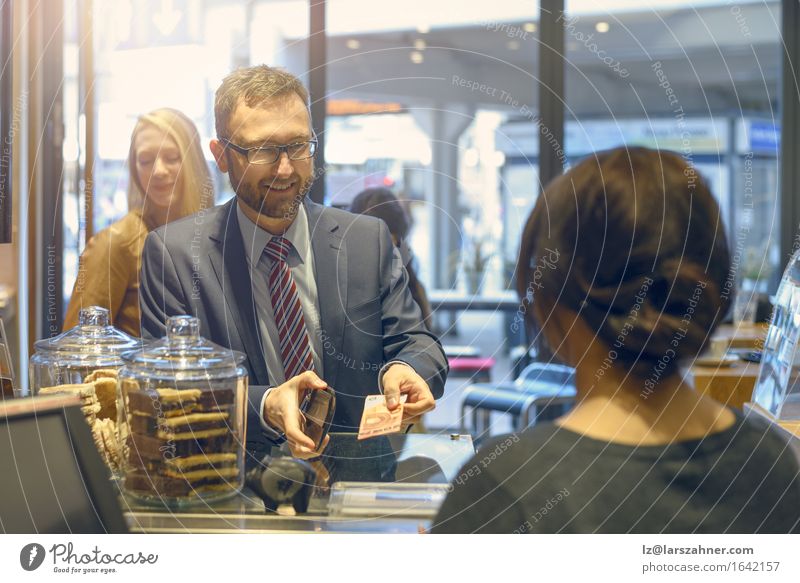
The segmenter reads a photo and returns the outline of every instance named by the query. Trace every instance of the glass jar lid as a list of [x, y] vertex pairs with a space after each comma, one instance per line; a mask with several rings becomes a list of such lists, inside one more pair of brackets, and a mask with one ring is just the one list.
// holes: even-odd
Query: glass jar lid
[[121, 364], [121, 354], [141, 346], [142, 341], [127, 334], [110, 325], [110, 311], [96, 305], [79, 310], [79, 325], [52, 338], [39, 340], [35, 344], [35, 351], [42, 358], [57, 358], [60, 364], [67, 364], [75, 361], [88, 364], [90, 360], [94, 364]]
[[151, 372], [160, 376], [168, 374], [201, 372], [205, 375], [218, 373], [237, 374], [236, 368], [246, 359], [244, 354], [218, 345], [200, 336], [200, 319], [191, 316], [184, 315], [167, 318], [167, 336], [149, 344], [140, 350], [130, 351], [122, 355], [127, 367]]

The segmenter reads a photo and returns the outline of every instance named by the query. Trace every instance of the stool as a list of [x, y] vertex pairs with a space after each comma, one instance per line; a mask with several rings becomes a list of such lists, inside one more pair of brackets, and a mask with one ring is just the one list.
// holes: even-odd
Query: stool
[[562, 365], [542, 363], [533, 363], [525, 368], [520, 376], [512, 383], [499, 383], [495, 384], [477, 383], [466, 388], [462, 399], [461, 420], [461, 431], [466, 432], [465, 421], [471, 408], [472, 425], [476, 441], [482, 438], [489, 429], [491, 411], [511, 414], [514, 430], [522, 430], [539, 420], [552, 420], [563, 414], [574, 402], [576, 392], [574, 382], [574, 369]]
[[457, 345], [443, 344], [443, 350], [447, 359], [459, 357], [479, 357], [481, 356], [479, 348], [467, 345]]
[[491, 378], [491, 371], [496, 362], [495, 358], [489, 357], [454, 357], [448, 359], [450, 369], [449, 378], [469, 378], [474, 382], [490, 382]]
[[534, 360], [536, 355], [533, 348], [529, 348], [523, 345], [519, 345], [512, 348], [510, 352], [510, 357], [512, 365], [512, 375], [514, 379], [519, 378], [525, 368]]

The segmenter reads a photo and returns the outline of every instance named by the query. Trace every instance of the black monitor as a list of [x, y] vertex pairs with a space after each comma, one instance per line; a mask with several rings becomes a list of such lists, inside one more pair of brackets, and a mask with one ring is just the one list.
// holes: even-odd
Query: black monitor
[[80, 409], [79, 399], [71, 396], [51, 396], [0, 401], [0, 533], [119, 533], [128, 531], [109, 472], [95, 447], [89, 427]]

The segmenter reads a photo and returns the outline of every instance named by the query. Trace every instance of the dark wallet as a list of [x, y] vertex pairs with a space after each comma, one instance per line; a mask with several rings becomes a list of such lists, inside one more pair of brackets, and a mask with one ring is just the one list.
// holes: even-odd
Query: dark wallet
[[336, 404], [335, 391], [330, 387], [319, 390], [313, 390], [308, 394], [303, 403], [302, 410], [305, 420], [304, 432], [315, 442], [315, 451], [319, 449], [328, 433], [334, 416]]

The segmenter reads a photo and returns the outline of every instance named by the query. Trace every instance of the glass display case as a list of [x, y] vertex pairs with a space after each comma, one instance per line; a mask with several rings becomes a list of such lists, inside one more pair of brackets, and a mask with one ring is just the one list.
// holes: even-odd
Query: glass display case
[[31, 395], [68, 394], [77, 396], [81, 402], [81, 410], [89, 425], [96, 445], [104, 461], [114, 475], [118, 475], [120, 464], [117, 425], [117, 375], [123, 364], [122, 353], [142, 346], [142, 341], [126, 334], [111, 325], [109, 310], [92, 305], [79, 311], [79, 325], [53, 338], [39, 340], [35, 344], [35, 352], [30, 359], [29, 374]]
[[8, 342], [2, 317], [0, 320], [0, 400], [19, 396], [19, 390], [16, 388], [14, 370], [10, 354]]
[[126, 493], [143, 500], [177, 506], [234, 496], [243, 487], [244, 475], [248, 372], [241, 366], [245, 355], [219, 346], [201, 337], [199, 319], [187, 315], [168, 318], [166, 337], [123, 356], [125, 364], [119, 374], [119, 390], [120, 396], [118, 426], [123, 471], [122, 487]]
[[[93, 378], [86, 379], [98, 370], [117, 371], [124, 365], [121, 354], [142, 346], [141, 341], [113, 327], [110, 323], [110, 315], [107, 309], [96, 306], [80, 309], [78, 326], [52, 338], [39, 340], [34, 344], [35, 351], [30, 360], [30, 389], [33, 396], [42, 393], [69, 392], [71, 386], [92, 382]], [[109, 376], [116, 377], [109, 371]], [[113, 401], [117, 401], [114, 394]]]
[[752, 402], [759, 411], [796, 435], [800, 435], [800, 352], [798, 344], [800, 337], [800, 249], [792, 257], [786, 269], [777, 292], [773, 316], [766, 338], [762, 356], [762, 361], [758, 379], [753, 392]]
[[[264, 502], [247, 486], [236, 497], [198, 507], [172, 508], [167, 505], [146, 504], [125, 494], [123, 507], [131, 530], [135, 532], [288, 532], [415, 533], [429, 527], [449, 489], [449, 483], [458, 477], [462, 467], [475, 453], [471, 436], [455, 434], [393, 434], [359, 441], [354, 433], [330, 433], [331, 439], [320, 459], [312, 462], [316, 477], [309, 505], [305, 512], [287, 513], [267, 511]], [[284, 446], [281, 451], [273, 451], [274, 456], [288, 453]]]

